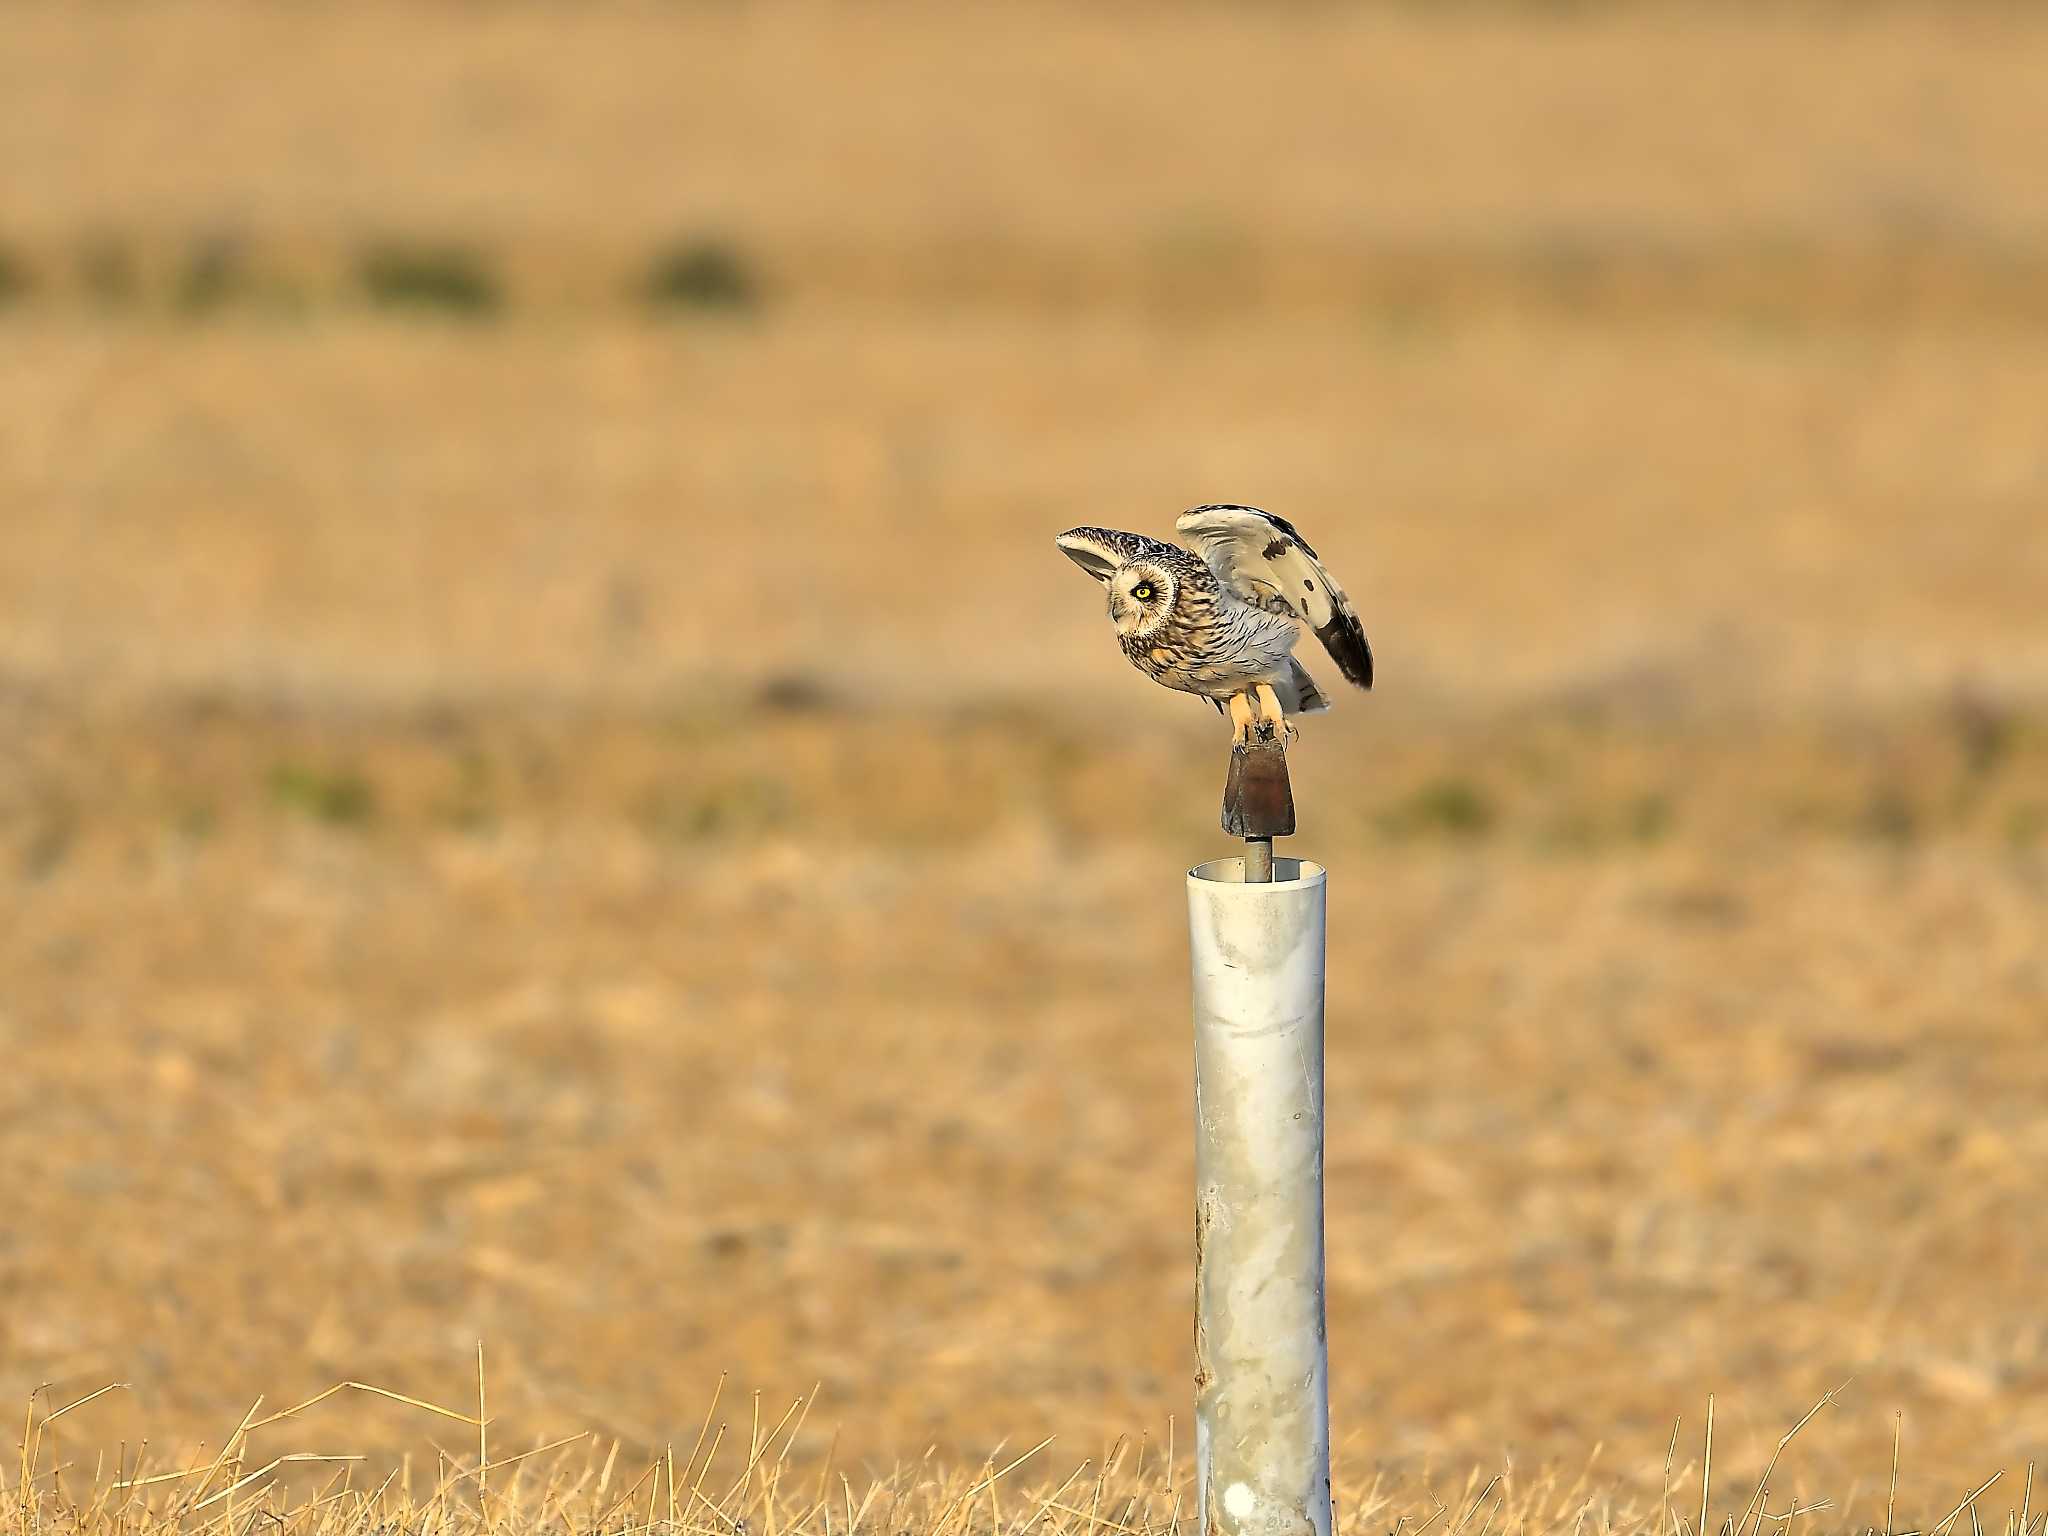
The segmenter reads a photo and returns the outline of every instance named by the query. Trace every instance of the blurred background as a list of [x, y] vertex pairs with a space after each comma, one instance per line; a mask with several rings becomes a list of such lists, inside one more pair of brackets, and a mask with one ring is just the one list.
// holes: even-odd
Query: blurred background
[[[1332, 866], [1329, 1299], [1340, 1478], [1552, 1465], [1655, 1488], [1674, 1421], [1717, 1393], [1717, 1464], [1750, 1468], [1822, 1392], [1854, 1378], [1778, 1479], [1874, 1520], [1902, 1413], [1901, 1503], [1927, 1508], [2048, 1446], [2043, 1028], [2048, 1004], [2048, 13], [2002, 4], [789, 4], [191, 4], [10, 7], [0, 45], [0, 1339], [0, 1402], [132, 1382], [65, 1426], [89, 1444], [219, 1442], [259, 1392], [281, 1406], [346, 1377], [466, 1402], [485, 1338], [498, 1444], [592, 1429], [646, 1455], [694, 1433], [721, 1372], [776, 1405], [822, 1382], [799, 1456], [962, 1462], [1057, 1433], [1074, 1458], [1188, 1415], [1191, 1149], [1181, 869], [1214, 854], [1227, 733], [1205, 706], [1145, 684], [1116, 653], [1097, 591], [1049, 542], [1079, 521], [1163, 534], [1195, 502], [1251, 501], [1298, 523], [1363, 609], [1383, 681], [1306, 728], [1293, 756], [1304, 853]], [[307, 1449], [416, 1449], [418, 1419], [358, 1398], [306, 1422]]]

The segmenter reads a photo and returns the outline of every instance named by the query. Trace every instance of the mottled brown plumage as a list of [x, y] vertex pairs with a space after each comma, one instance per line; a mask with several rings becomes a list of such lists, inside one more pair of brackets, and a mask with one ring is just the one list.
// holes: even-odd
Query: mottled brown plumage
[[1222, 711], [1229, 700], [1242, 735], [1250, 711], [1239, 712], [1239, 699], [1258, 701], [1267, 712], [1286, 715], [1321, 712], [1330, 703], [1292, 653], [1302, 623], [1314, 628], [1346, 677], [1366, 688], [1372, 681], [1371, 652], [1350, 603], [1303, 539], [1286, 522], [1252, 508], [1206, 505], [1183, 515], [1177, 525], [1198, 543], [1200, 556], [1180, 546], [1119, 530], [1083, 526], [1058, 535], [1056, 545], [1107, 589], [1109, 612], [1127, 660], [1162, 686], [1207, 697]]

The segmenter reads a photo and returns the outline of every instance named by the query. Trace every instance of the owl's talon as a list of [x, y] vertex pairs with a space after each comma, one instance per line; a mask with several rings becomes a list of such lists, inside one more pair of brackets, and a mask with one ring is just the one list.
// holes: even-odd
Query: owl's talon
[[1262, 738], [1283, 747], [1292, 742], [1297, 732], [1286, 717], [1276, 691], [1270, 684], [1260, 683], [1253, 689], [1252, 702], [1260, 718]]
[[1255, 719], [1255, 707], [1250, 695], [1243, 693], [1229, 695], [1228, 708], [1233, 724], [1233, 746], [1241, 748], [1249, 746]]

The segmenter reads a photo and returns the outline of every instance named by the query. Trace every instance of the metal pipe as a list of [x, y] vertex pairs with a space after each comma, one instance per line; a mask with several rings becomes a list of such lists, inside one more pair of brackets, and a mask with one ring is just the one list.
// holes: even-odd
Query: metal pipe
[[1272, 859], [1271, 883], [1251, 883], [1246, 859], [1229, 857], [1188, 872], [1196, 1073], [1196, 1460], [1203, 1536], [1331, 1536], [1322, 1180], [1326, 874], [1318, 864], [1289, 858]]
[[1273, 878], [1273, 860], [1272, 837], [1253, 837], [1245, 838], [1245, 873], [1244, 878], [1247, 883], [1269, 883]]

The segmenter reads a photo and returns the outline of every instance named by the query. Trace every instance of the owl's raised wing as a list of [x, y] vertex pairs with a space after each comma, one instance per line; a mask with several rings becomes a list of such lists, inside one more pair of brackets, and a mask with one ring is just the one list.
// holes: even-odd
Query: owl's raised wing
[[1175, 528], [1193, 544], [1220, 583], [1246, 602], [1270, 612], [1289, 614], [1312, 629], [1348, 681], [1368, 690], [1373, 683], [1373, 658], [1367, 638], [1351, 603], [1312, 549], [1287, 521], [1255, 508], [1233, 505], [1211, 505], [1194, 508], [1179, 517]]

